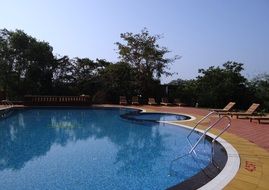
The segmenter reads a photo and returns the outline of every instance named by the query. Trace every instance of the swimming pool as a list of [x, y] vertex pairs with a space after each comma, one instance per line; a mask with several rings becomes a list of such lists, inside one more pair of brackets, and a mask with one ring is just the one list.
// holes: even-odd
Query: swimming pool
[[[163, 123], [151, 122], [136, 123], [124, 119], [120, 116], [135, 110], [130, 109], [114, 108], [35, 108], [15, 110], [10, 117], [0, 120], [0, 189], [25, 189], [29, 190], [34, 189], [156, 189], [165, 189], [173, 187], [179, 187], [194, 176], [200, 175], [202, 170], [209, 167], [211, 155], [211, 143], [206, 140], [197, 147], [196, 151], [198, 156], [190, 155], [172, 165], [173, 175], [171, 175], [170, 164], [174, 158], [187, 152], [190, 148], [185, 139], [190, 130]], [[191, 136], [191, 141], [195, 141], [201, 134], [195, 133]], [[220, 149], [221, 154], [226, 150]]]

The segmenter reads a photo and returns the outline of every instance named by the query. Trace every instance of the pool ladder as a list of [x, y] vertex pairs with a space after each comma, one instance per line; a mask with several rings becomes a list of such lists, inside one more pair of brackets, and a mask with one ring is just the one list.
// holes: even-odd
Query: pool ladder
[[1, 105], [5, 106], [1, 108], [0, 109], [0, 118], [3, 118], [8, 116], [8, 114], [10, 114], [12, 109], [14, 106], [14, 105], [11, 101], [7, 100], [2, 100], [1, 103]]
[[231, 119], [229, 116], [225, 115], [218, 118], [215, 122], [208, 126], [209, 127], [205, 129], [200, 137], [193, 146], [192, 142], [191, 144], [190, 137], [191, 135], [195, 130], [204, 120], [208, 118], [214, 114], [218, 114], [216, 113], [218, 112], [212, 111], [209, 113], [197, 122], [196, 125], [195, 125], [187, 136], [187, 140], [191, 148], [186, 154], [176, 157], [175, 159], [171, 161], [170, 166], [170, 171], [172, 171], [172, 164], [176, 161], [184, 157], [193, 153], [197, 156], [197, 154], [195, 150], [199, 143], [204, 139], [206, 135], [210, 130], [224, 119], [228, 119], [228, 123], [225, 128], [221, 130], [219, 134], [218, 134], [212, 139], [211, 158], [211, 162], [213, 162], [214, 150], [214, 144], [217, 138], [221, 136], [231, 125]]

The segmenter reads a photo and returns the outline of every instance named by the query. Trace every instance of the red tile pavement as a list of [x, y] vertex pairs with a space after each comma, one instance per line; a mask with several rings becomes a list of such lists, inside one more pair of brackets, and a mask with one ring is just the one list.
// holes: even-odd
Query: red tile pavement
[[[269, 151], [269, 123], [264, 123], [260, 124], [259, 125], [257, 121], [250, 122], [249, 119], [239, 119], [233, 118], [232, 121], [232, 125], [228, 130], [228, 132], [237, 135], [246, 139], [251, 142], [256, 144], [261, 147]], [[171, 112], [184, 113], [192, 115], [192, 114], [199, 115], [203, 116], [210, 112], [208, 111], [210, 110], [205, 109], [189, 107], [178, 107], [158, 106], [142, 106], [142, 108], [158, 111], [167, 112]], [[220, 124], [217, 128], [220, 128], [224, 126]], [[216, 120], [216, 117], [211, 119], [212, 121]]]

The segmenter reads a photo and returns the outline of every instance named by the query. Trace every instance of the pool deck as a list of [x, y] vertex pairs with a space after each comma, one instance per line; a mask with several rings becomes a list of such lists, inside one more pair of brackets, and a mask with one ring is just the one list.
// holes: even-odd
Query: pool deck
[[[232, 125], [227, 132], [222, 135], [222, 138], [232, 144], [239, 154], [241, 163], [239, 170], [234, 178], [224, 189], [229, 190], [269, 190], [269, 122], [260, 124], [256, 121], [250, 122], [249, 119], [238, 119], [232, 118]], [[142, 109], [148, 112], [159, 112], [178, 113], [191, 115], [197, 118], [191, 121], [178, 121], [174, 123], [181, 124], [189, 126], [194, 126], [196, 122], [209, 112], [207, 109], [194, 108], [190, 107], [162, 106], [151, 106], [146, 105], [142, 106], [129, 106], [132, 107]], [[212, 121], [206, 120], [202, 123], [200, 129], [205, 129], [209, 123], [217, 119], [217, 117], [212, 117]], [[221, 122], [219, 127], [218, 125], [214, 130], [210, 131], [215, 135], [223, 126]], [[104, 106], [111, 106], [115, 107], [115, 105], [101, 105]], [[22, 106], [14, 106], [17, 107], [24, 107]]]
[[[256, 121], [250, 122], [249, 119], [238, 119], [232, 118], [232, 125], [228, 131], [222, 135], [223, 140], [224, 139], [234, 146], [234, 148], [238, 151], [240, 158], [240, 167], [235, 177], [225, 188], [227, 190], [257, 190], [255, 189], [264, 190], [269, 189], [269, 123], [262, 123], [260, 124]], [[179, 107], [157, 106], [141, 106], [139, 107], [147, 111], [160, 112], [179, 113], [193, 115], [196, 119], [192, 121], [180, 121], [174, 123], [181, 124], [190, 126], [194, 126], [198, 120], [202, 118], [202, 117], [210, 112], [206, 109], [203, 109], [187, 107]], [[208, 125], [210, 121], [206, 119], [201, 125], [200, 129], [205, 129]], [[214, 135], [224, 126], [220, 124], [216, 129], [211, 131]], [[217, 116], [211, 119], [212, 121], [217, 119]]]

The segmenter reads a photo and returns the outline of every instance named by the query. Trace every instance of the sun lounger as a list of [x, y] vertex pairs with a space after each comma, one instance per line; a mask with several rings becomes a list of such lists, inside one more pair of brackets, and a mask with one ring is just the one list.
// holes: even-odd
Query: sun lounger
[[157, 104], [154, 98], [149, 98], [148, 100], [148, 104], [151, 105], [157, 105]]
[[253, 120], [257, 120], [260, 125], [261, 121], [269, 121], [269, 116], [251, 116], [253, 117], [249, 117], [251, 123]]
[[172, 104], [171, 102], [170, 104], [167, 98], [162, 98], [162, 100], [160, 104], [163, 105], [167, 106], [171, 106]]
[[139, 103], [138, 96], [133, 96], [132, 99], [132, 105], [139, 105]]
[[127, 105], [127, 100], [125, 96], [120, 96], [120, 99], [119, 104], [122, 105]]
[[227, 112], [231, 111], [234, 106], [236, 103], [234, 102], [230, 102], [222, 109], [210, 109], [210, 111], [221, 112]]
[[236, 118], [239, 118], [239, 116], [253, 116], [255, 112], [259, 106], [261, 104], [253, 103], [248, 109], [247, 111], [243, 112], [221, 112], [217, 113], [220, 115], [218, 116], [223, 115], [230, 115], [231, 117], [236, 116]]

